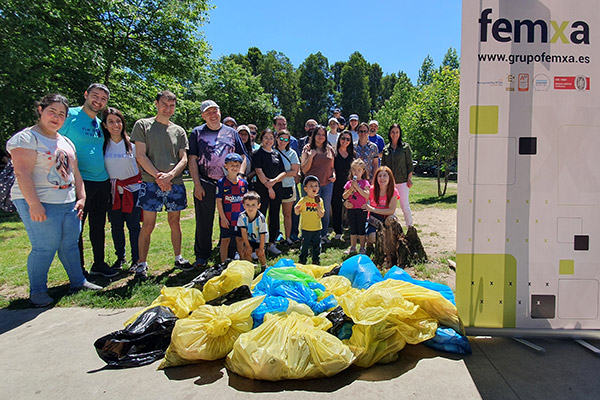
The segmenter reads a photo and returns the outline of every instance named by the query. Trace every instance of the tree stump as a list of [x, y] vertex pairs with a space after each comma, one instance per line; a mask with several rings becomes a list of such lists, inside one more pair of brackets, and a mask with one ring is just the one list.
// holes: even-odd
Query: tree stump
[[395, 216], [390, 216], [377, 228], [376, 239], [372, 259], [376, 265], [383, 266], [388, 269], [395, 265], [404, 268], [411, 266], [413, 263], [427, 260], [427, 256], [417, 232], [416, 228], [412, 226], [408, 228], [406, 234], [403, 231], [402, 227]]

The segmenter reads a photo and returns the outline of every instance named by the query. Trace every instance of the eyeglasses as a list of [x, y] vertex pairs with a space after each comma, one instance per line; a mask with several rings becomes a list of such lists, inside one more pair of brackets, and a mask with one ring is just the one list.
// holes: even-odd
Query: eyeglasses
[[288, 142], [291, 140], [288, 138], [281, 137], [277, 139], [281, 140], [280, 141], [284, 142]]
[[351, 141], [351, 139], [347, 137], [341, 137], [340, 140], [343, 141]]
[[368, 133], [368, 130], [359, 130], [358, 133]]
[[257, 132], [253, 131], [250, 131], [250, 135], [255, 136], [257, 135]]

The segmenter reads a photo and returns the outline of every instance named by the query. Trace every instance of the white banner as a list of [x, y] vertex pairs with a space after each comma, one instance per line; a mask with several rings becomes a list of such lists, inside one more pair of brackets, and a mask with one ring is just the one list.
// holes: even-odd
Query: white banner
[[600, 118], [599, 78], [600, 60], [600, 14], [598, 0], [463, 0], [459, 150], [459, 171], [457, 242], [457, 306], [466, 326], [492, 328], [600, 329]]

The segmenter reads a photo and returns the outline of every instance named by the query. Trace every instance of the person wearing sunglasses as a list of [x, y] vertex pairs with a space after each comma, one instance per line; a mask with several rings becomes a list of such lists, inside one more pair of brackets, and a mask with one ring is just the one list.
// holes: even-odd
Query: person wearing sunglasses
[[[280, 154], [285, 169], [286, 175], [282, 181], [282, 186], [286, 191], [282, 199], [282, 208], [284, 219], [284, 227], [286, 240], [287, 244], [291, 246], [295, 241], [291, 238], [292, 220], [292, 214], [295, 201], [298, 199], [295, 178], [298, 174], [300, 166], [300, 162], [297, 153], [290, 148], [290, 133], [286, 130], [282, 130], [277, 133], [276, 148]], [[288, 187], [291, 193], [287, 191]]]
[[[349, 176], [351, 163], [355, 159], [354, 148], [350, 131], [346, 130], [339, 134], [336, 146], [336, 153], [334, 163], [334, 168], [336, 176], [343, 178]], [[332, 224], [335, 234], [335, 240], [341, 240], [342, 236], [342, 224], [344, 208], [343, 205], [343, 198], [345, 179], [338, 179], [334, 182], [331, 207]]]
[[359, 139], [354, 145], [354, 149], [356, 153], [356, 157], [361, 159], [366, 163], [368, 178], [371, 179], [375, 170], [379, 167], [379, 151], [376, 144], [372, 143], [369, 139], [369, 127], [364, 121], [358, 125], [358, 131]]
[[[111, 269], [105, 261], [105, 228], [107, 213], [111, 205], [111, 186], [108, 174], [105, 167], [103, 150], [104, 140], [104, 135], [101, 128], [101, 122], [97, 115], [105, 108], [108, 102], [110, 93], [105, 85], [98, 83], [92, 83], [84, 93], [84, 104], [79, 107], [70, 108], [66, 120], [59, 132], [71, 140], [75, 146], [79, 161], [79, 167], [84, 184], [86, 195], [86, 200], [82, 222], [82, 233], [85, 220], [89, 218], [89, 238], [93, 252], [93, 262], [89, 274], [107, 277], [115, 277], [119, 271]], [[85, 274], [83, 247], [83, 232], [79, 238], [80, 261]]]

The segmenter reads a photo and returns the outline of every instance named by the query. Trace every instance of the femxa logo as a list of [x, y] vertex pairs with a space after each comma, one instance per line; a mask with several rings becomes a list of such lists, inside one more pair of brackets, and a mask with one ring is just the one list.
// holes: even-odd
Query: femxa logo
[[[479, 21], [480, 27], [480, 42], [487, 42], [488, 38], [489, 25], [491, 24], [491, 34], [494, 40], [501, 42], [511, 42], [520, 43], [522, 38], [523, 30], [526, 35], [526, 39], [527, 43], [533, 43], [537, 40], [542, 43], [548, 43], [549, 32], [552, 31], [552, 35], [549, 42], [554, 44], [559, 42], [566, 44], [590, 44], [589, 25], [583, 21], [576, 21], [570, 24], [570, 21], [550, 21], [550, 23], [540, 19], [534, 21], [527, 19], [510, 21], [504, 18], [499, 18], [494, 21], [489, 17], [493, 11], [490, 7], [482, 11]], [[569, 26], [571, 31], [566, 31]]]

